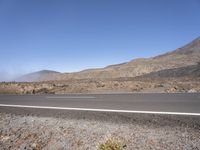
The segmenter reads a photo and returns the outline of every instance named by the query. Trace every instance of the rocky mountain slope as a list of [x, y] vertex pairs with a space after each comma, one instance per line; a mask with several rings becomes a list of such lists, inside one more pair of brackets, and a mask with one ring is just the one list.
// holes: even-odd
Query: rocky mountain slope
[[184, 69], [184, 67], [196, 65], [200, 62], [200, 38], [198, 38], [186, 45], [173, 51], [155, 57], [149, 58], [144, 58], [136, 59], [126, 63], [124, 63], [117, 65], [111, 65], [104, 68], [96, 69], [89, 69], [78, 72], [72, 73], [62, 73], [54, 72], [48, 71], [50, 72], [45, 72], [41, 71], [36, 73], [26, 75], [17, 80], [18, 81], [42, 81], [59, 80], [80, 79], [105, 79], [114, 78], [133, 77], [140, 76], [154, 72], [156, 72], [166, 70], [162, 73], [169, 74], [168, 71], [170, 69], [174, 69], [181, 68], [178, 70], [175, 72], [180, 71], [180, 69]]
[[197, 39], [193, 41], [189, 44], [183, 47], [171, 52], [151, 58], [146, 58], [136, 59], [127, 63], [113, 66], [106, 67], [102, 69], [98, 69], [90, 71], [84, 71], [72, 74], [71, 73], [71, 77], [78, 78], [107, 78], [128, 77], [133, 77], [138, 76], [152, 72], [168, 69], [183, 67], [192, 65], [196, 65], [200, 60], [200, 38], [197, 38]]
[[141, 76], [135, 77], [137, 79], [152, 78], [150, 79], [157, 78], [155, 79], [164, 78], [178, 78], [182, 77], [199, 78], [200, 76], [200, 63], [196, 65], [193, 65], [184, 67], [169, 69], [161, 70], [156, 72], [152, 72], [147, 74], [145, 74]]

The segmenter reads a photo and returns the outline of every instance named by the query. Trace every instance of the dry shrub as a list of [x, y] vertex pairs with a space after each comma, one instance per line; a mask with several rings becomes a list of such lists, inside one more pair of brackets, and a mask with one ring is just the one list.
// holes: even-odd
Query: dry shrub
[[112, 138], [110, 139], [109, 139], [103, 143], [99, 144], [97, 148], [97, 150], [124, 150], [127, 146], [118, 140]]

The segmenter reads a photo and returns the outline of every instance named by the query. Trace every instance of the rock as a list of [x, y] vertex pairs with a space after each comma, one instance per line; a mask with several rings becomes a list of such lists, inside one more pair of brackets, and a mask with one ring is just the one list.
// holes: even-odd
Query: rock
[[10, 140], [10, 137], [8, 136], [4, 136], [0, 139], [3, 141], [7, 141]]
[[21, 144], [19, 149], [22, 150], [32, 150], [32, 147], [31, 149], [29, 145], [24, 143], [25, 144]]
[[198, 92], [194, 89], [190, 89], [189, 91], [188, 89], [188, 93], [194, 93]]
[[34, 149], [36, 149], [38, 146], [38, 144], [34, 143], [30, 146]]

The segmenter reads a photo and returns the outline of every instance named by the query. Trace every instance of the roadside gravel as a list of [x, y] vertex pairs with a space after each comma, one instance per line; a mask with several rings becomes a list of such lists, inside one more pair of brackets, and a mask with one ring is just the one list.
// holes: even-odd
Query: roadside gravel
[[63, 111], [35, 109], [30, 110], [30, 109], [17, 110], [16, 108], [12, 108], [6, 109], [2, 107], [0, 109], [0, 150], [37, 150], [41, 149], [46, 150], [96, 150], [99, 143], [105, 142], [107, 139], [112, 138], [117, 139], [127, 146], [126, 150], [147, 150], [151, 149], [164, 150], [200, 150], [200, 117], [163, 115], [137, 114], [110, 113], [69, 111]]

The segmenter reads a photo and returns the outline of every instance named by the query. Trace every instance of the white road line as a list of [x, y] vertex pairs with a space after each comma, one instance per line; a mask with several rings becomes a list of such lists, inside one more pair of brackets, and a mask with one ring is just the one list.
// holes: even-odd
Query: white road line
[[194, 113], [178, 112], [165, 112], [149, 111], [142, 111], [126, 110], [122, 110], [106, 109], [98, 109], [82, 108], [76, 108], [60, 107], [55, 107], [41, 106], [37, 106], [21, 105], [12, 105], [4, 104], [0, 104], [0, 107], [9, 107], [26, 108], [34, 108], [45, 109], [49, 109], [66, 110], [73, 110], [88, 111], [105, 112], [111, 112], [128, 113], [133, 113], [150, 114], [158, 114], [175, 115], [179, 115], [196, 116], [200, 116], [200, 113]]
[[56, 96], [58, 97], [51, 96], [53, 97], [45, 97], [48, 99], [93, 99], [97, 97], [91, 96], [66, 96], [62, 97], [64, 96], [60, 97]]

